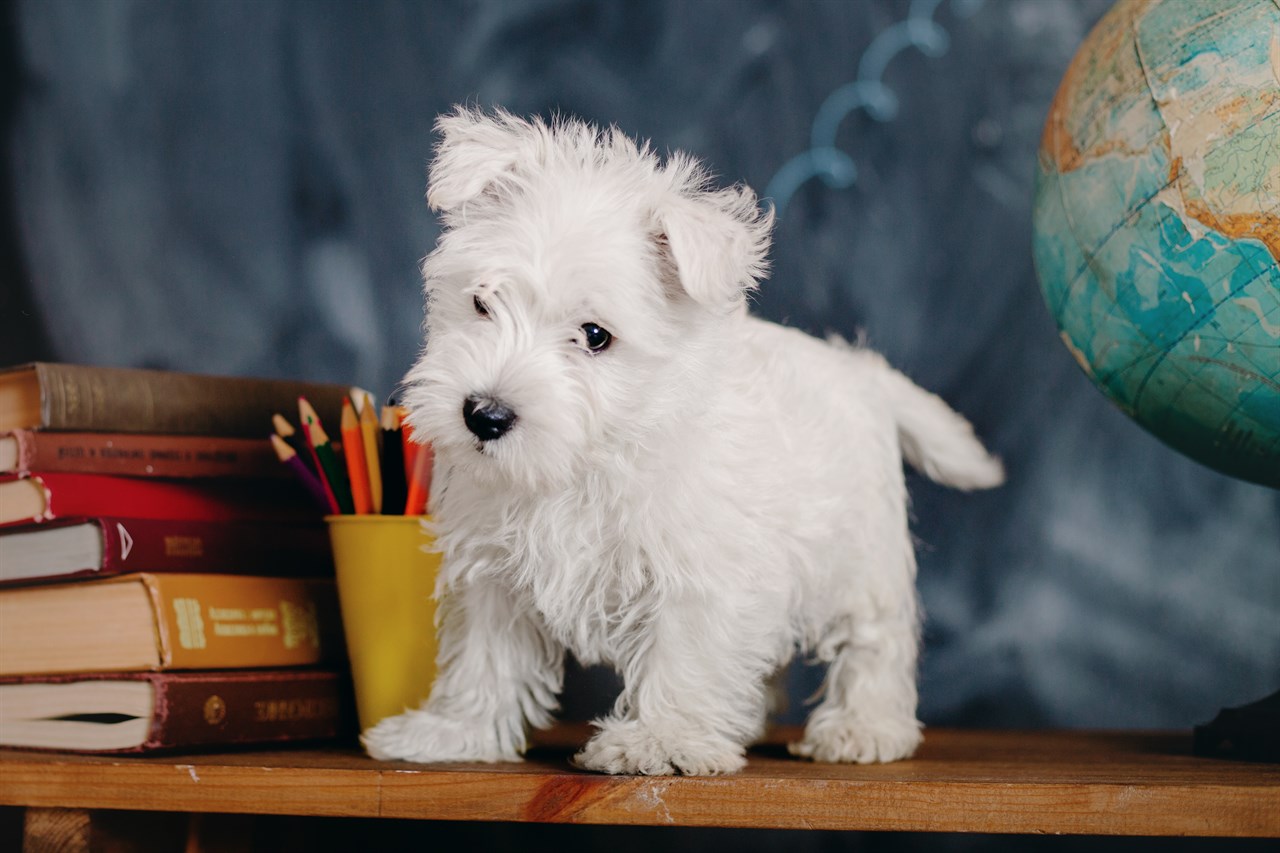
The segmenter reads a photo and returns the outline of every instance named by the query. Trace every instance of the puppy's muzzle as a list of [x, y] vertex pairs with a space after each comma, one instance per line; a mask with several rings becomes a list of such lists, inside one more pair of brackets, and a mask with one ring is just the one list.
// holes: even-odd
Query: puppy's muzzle
[[499, 400], [468, 397], [463, 406], [463, 417], [467, 427], [480, 441], [490, 441], [499, 438], [511, 429], [517, 418], [515, 412]]

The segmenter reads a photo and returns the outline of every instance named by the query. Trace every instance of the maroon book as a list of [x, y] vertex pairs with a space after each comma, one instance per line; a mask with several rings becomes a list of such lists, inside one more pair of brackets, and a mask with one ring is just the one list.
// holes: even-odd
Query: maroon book
[[25, 473], [33, 471], [84, 473], [152, 478], [215, 478], [286, 479], [290, 474], [279, 462], [268, 441], [263, 438], [176, 435], [114, 432], [55, 432], [21, 429], [0, 434], [0, 473]]
[[273, 524], [258, 522], [216, 522], [180, 519], [137, 519], [102, 516], [69, 518], [0, 529], [0, 584], [120, 574], [130, 572], [186, 572], [318, 577], [332, 575], [332, 553], [323, 523]]
[[225, 746], [326, 739], [349, 733], [352, 719], [350, 694], [345, 679], [335, 671], [304, 669], [272, 670], [118, 673], [0, 678], [0, 746], [93, 753], [136, 753], [163, 750], [194, 750]]

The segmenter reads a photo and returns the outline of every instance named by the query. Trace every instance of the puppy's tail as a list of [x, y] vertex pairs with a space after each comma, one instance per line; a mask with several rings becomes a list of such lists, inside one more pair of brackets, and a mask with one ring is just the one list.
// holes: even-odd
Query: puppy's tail
[[878, 373], [898, 427], [899, 437], [904, 458], [919, 471], [936, 482], [966, 491], [1000, 486], [1005, 480], [1004, 466], [998, 458], [989, 453], [975, 435], [971, 424], [937, 396], [921, 388], [890, 366], [874, 353], [864, 353], [878, 360], [882, 368]]

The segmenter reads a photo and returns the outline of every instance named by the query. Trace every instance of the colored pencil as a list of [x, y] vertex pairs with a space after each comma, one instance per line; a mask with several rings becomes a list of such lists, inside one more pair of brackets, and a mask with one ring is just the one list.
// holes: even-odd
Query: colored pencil
[[304, 397], [299, 397], [299, 412], [304, 431], [320, 472], [341, 513], [348, 514], [352, 513], [354, 508], [349, 484], [342, 465], [339, 461], [327, 434], [323, 428], [314, 409]]
[[[303, 435], [300, 440], [306, 451], [306, 456], [311, 470], [320, 482], [327, 495], [329, 504], [335, 514], [340, 511], [340, 505], [320, 462], [318, 455], [310, 440], [305, 417], [301, 417], [305, 400], [299, 400], [300, 417], [303, 427]], [[277, 423], [276, 421], [277, 430], [287, 427], [288, 431], [293, 432], [293, 427], [282, 415]], [[311, 410], [314, 416], [314, 411], [308, 402], [305, 409]], [[301, 449], [298, 455], [302, 455]]]
[[358, 386], [350, 386], [348, 397], [352, 402], [357, 418], [361, 415], [363, 411], [364, 401], [366, 397], [372, 398], [370, 392]]
[[277, 413], [272, 416], [273, 429], [294, 451], [314, 476], [317, 472], [307, 442], [287, 419], [281, 414]]
[[343, 455], [349, 480], [355, 514], [369, 514], [372, 507], [369, 478], [361, 428], [350, 398], [343, 400], [341, 412], [340, 430], [343, 448]]
[[400, 514], [405, 506], [407, 497], [407, 481], [405, 476], [402, 438], [399, 413], [394, 406], [384, 406], [381, 411], [382, 445], [381, 470], [383, 490], [382, 514]]
[[360, 405], [359, 420], [362, 446], [365, 454], [371, 504], [370, 511], [375, 514], [381, 513], [383, 494], [380, 461], [379, 441], [381, 434], [379, 427], [378, 414], [375, 409], [372, 396], [366, 391]]
[[302, 458], [282, 436], [273, 433], [270, 440], [279, 460], [289, 468], [294, 476], [323, 511], [332, 513], [337, 511], [337, 507], [331, 500], [320, 479], [307, 467]]
[[425, 513], [429, 498], [433, 465], [433, 451], [430, 444], [417, 445], [413, 473], [409, 481], [404, 513], [406, 515], [420, 515]]
[[396, 411], [400, 426], [400, 434], [401, 438], [405, 479], [406, 483], [411, 482], [416, 468], [417, 457], [421, 446], [413, 440], [413, 427], [405, 420], [406, 410], [402, 407], [397, 406]]

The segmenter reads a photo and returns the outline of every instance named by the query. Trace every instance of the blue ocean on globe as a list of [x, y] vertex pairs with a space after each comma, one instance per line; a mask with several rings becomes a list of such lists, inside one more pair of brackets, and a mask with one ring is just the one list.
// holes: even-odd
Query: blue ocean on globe
[[1039, 153], [1033, 250], [1045, 300], [1059, 327], [1062, 340], [1090, 379], [1129, 415], [1169, 445], [1229, 475], [1280, 488], [1280, 6], [1272, 0], [1121, 0], [1097, 25], [1072, 61], [1049, 113]]

